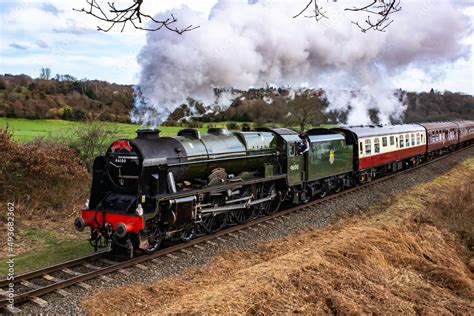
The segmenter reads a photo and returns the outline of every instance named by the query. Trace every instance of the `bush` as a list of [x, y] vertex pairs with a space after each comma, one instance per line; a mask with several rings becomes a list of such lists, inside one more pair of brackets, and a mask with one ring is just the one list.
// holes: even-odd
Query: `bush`
[[[41, 141], [24, 144], [19, 144], [12, 141], [9, 130], [0, 130], [0, 146], [3, 152], [0, 158], [0, 196], [1, 202], [14, 201], [18, 206], [21, 214], [47, 210], [59, 210], [63, 212], [71, 209], [73, 205], [78, 205], [84, 202], [87, 197], [88, 188], [90, 179], [84, 167], [80, 165], [78, 157], [75, 152], [65, 145]], [[44, 216], [43, 212], [38, 212], [37, 215]]]
[[86, 120], [87, 116], [86, 112], [80, 109], [73, 109], [72, 114], [72, 120], [77, 121], [82, 121]]
[[251, 126], [247, 123], [243, 123], [245, 124], [242, 124], [242, 131], [249, 131], [251, 130]]
[[114, 119], [113, 115], [107, 112], [104, 112], [99, 115], [98, 120], [103, 121], [113, 121]]
[[253, 123], [253, 127], [254, 129], [262, 127], [265, 127], [265, 121], [262, 119], [260, 118], [254, 121], [256, 122]]
[[17, 118], [18, 116], [18, 115], [14, 106], [12, 105], [7, 109], [6, 113], [6, 117], [9, 118]]
[[197, 122], [191, 121], [193, 122], [189, 122], [185, 123], [185, 126], [189, 128], [201, 128], [203, 127], [203, 123], [201, 122]]
[[166, 121], [161, 124], [162, 126], [171, 127], [180, 127], [182, 124], [176, 121], [172, 120], [168, 120]]
[[88, 88], [87, 88], [85, 92], [85, 95], [91, 99], [93, 100], [97, 100], [97, 96], [95, 92], [92, 89]]
[[89, 172], [91, 171], [93, 162], [96, 157], [105, 153], [111, 143], [117, 138], [118, 130], [113, 126], [99, 122], [86, 122], [86, 123], [74, 128], [72, 134], [66, 141], [70, 147], [75, 151], [80, 158], [81, 164], [85, 166]]
[[63, 112], [62, 119], [72, 121], [82, 121], [86, 120], [87, 116], [86, 112], [82, 111], [84, 110], [76, 109], [72, 109], [68, 107], [66, 107]]
[[227, 129], [230, 130], [240, 130], [240, 125], [235, 122], [228, 122], [226, 125]]

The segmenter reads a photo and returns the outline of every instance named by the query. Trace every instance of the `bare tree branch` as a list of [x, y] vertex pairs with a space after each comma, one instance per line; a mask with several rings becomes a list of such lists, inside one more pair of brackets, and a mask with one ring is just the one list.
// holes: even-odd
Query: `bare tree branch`
[[310, 18], [315, 18], [317, 22], [318, 21], [324, 18], [328, 19], [327, 18], [326, 13], [327, 12], [323, 11], [323, 7], [319, 6], [317, 0], [310, 0], [304, 9], [293, 17], [294, 18], [296, 18], [302, 15], [304, 12], [308, 10], [312, 3], [314, 5], [313, 14], [311, 15], [306, 15], [303, 17]]
[[[158, 20], [147, 14], [145, 14], [140, 10], [144, 0], [134, 0], [132, 5], [123, 9], [117, 8], [114, 2], [107, 2], [108, 10], [103, 9], [96, 0], [86, 0], [88, 5], [87, 8], [77, 9], [72, 9], [76, 11], [85, 13], [94, 17], [101, 21], [109, 23], [111, 24], [108, 28], [104, 28], [97, 26], [97, 31], [109, 32], [115, 25], [121, 25], [121, 32], [123, 32], [127, 24], [131, 24], [136, 29], [148, 31], [156, 31], [164, 29], [180, 34], [194, 30], [200, 26], [196, 26], [190, 25], [184, 28], [179, 28], [174, 26], [178, 19], [172, 14], [165, 20]], [[149, 26], [142, 26], [143, 23], [147, 24]]]
[[[352, 21], [352, 23], [359, 27], [361, 31], [365, 33], [369, 30], [374, 30], [378, 31], [385, 32], [386, 28], [394, 21], [390, 17], [391, 14], [398, 12], [402, 9], [400, 5], [401, 0], [372, 0], [372, 3], [364, 7], [360, 7], [346, 8], [345, 11], [353, 11], [366, 12], [370, 14], [365, 21], [365, 25], [362, 26], [357, 22]], [[376, 17], [375, 21], [371, 20], [371, 15]]]
[[[352, 21], [352, 23], [358, 27], [364, 33], [370, 30], [385, 32], [386, 28], [394, 21], [390, 17], [391, 14], [398, 12], [402, 9], [400, 5], [401, 0], [370, 0], [371, 2], [365, 6], [346, 8], [345, 11], [363, 12], [370, 13], [362, 25], [357, 21]], [[323, 18], [327, 18], [326, 13], [318, 3], [319, 0], [309, 0], [305, 8], [292, 18], [296, 18], [302, 15], [313, 5], [313, 15], [308, 16], [304, 16], [308, 18], [315, 18], [317, 22]], [[335, 2], [338, 0], [332, 0]]]

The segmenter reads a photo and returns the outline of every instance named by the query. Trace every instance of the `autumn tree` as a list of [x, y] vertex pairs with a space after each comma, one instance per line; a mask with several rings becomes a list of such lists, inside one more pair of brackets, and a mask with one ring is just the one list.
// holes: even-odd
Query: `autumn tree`
[[40, 73], [40, 79], [47, 80], [51, 79], [51, 69], [49, 68], [41, 68]]
[[288, 116], [288, 120], [290, 124], [296, 124], [300, 126], [300, 130], [304, 130], [308, 126], [314, 125], [318, 125], [324, 122], [324, 116], [322, 112], [322, 105], [321, 101], [318, 97], [303, 95], [302, 96], [298, 96], [293, 100], [288, 103], [288, 107], [289, 111]]

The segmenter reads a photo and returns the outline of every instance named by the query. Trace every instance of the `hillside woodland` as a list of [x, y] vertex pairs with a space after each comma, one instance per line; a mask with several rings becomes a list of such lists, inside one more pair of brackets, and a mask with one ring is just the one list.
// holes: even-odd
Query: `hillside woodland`
[[[51, 79], [34, 79], [25, 75], [6, 75], [0, 75], [0, 117], [39, 119], [94, 120], [121, 122], [130, 122], [130, 114], [134, 110], [134, 101], [135, 93], [132, 86], [113, 84], [102, 81], [83, 79], [79, 80], [70, 75], [57, 75]], [[191, 99], [170, 114], [165, 124], [172, 125], [194, 122], [215, 122], [219, 121], [252, 122], [257, 126], [268, 124], [284, 124], [303, 128], [307, 126], [328, 123], [345, 122], [347, 115], [343, 112], [327, 112], [328, 103], [322, 90], [307, 90], [291, 91], [287, 89], [267, 87], [245, 91], [215, 89], [216, 99], [225, 94], [231, 101], [231, 105], [225, 109], [217, 105], [206, 106]], [[474, 119], [474, 97], [461, 93], [431, 91], [424, 93], [417, 93], [402, 91], [394, 92], [408, 105], [403, 121], [408, 122], [449, 120], [458, 119]], [[378, 123], [377, 111], [373, 110], [368, 113], [374, 124]]]
[[133, 104], [133, 91], [131, 86], [114, 84], [102, 81], [92, 80], [79, 80], [69, 75], [57, 75], [52, 80], [40, 79], [34, 79], [25, 75], [6, 75], [0, 76], [0, 116], [15, 118], [42, 119], [60, 119], [80, 121], [85, 119], [121, 122], [130, 122], [129, 113]]

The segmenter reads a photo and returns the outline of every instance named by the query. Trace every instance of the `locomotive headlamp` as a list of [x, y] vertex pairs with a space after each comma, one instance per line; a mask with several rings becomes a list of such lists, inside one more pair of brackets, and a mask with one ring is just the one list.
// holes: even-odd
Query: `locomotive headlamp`
[[139, 203], [137, 208], [136, 210], [136, 214], [140, 216], [143, 216], [144, 211], [143, 213], [143, 211], [142, 204]]
[[125, 224], [123, 223], [118, 223], [117, 225], [115, 234], [120, 238], [124, 238], [126, 236], [127, 232], [127, 228]]

